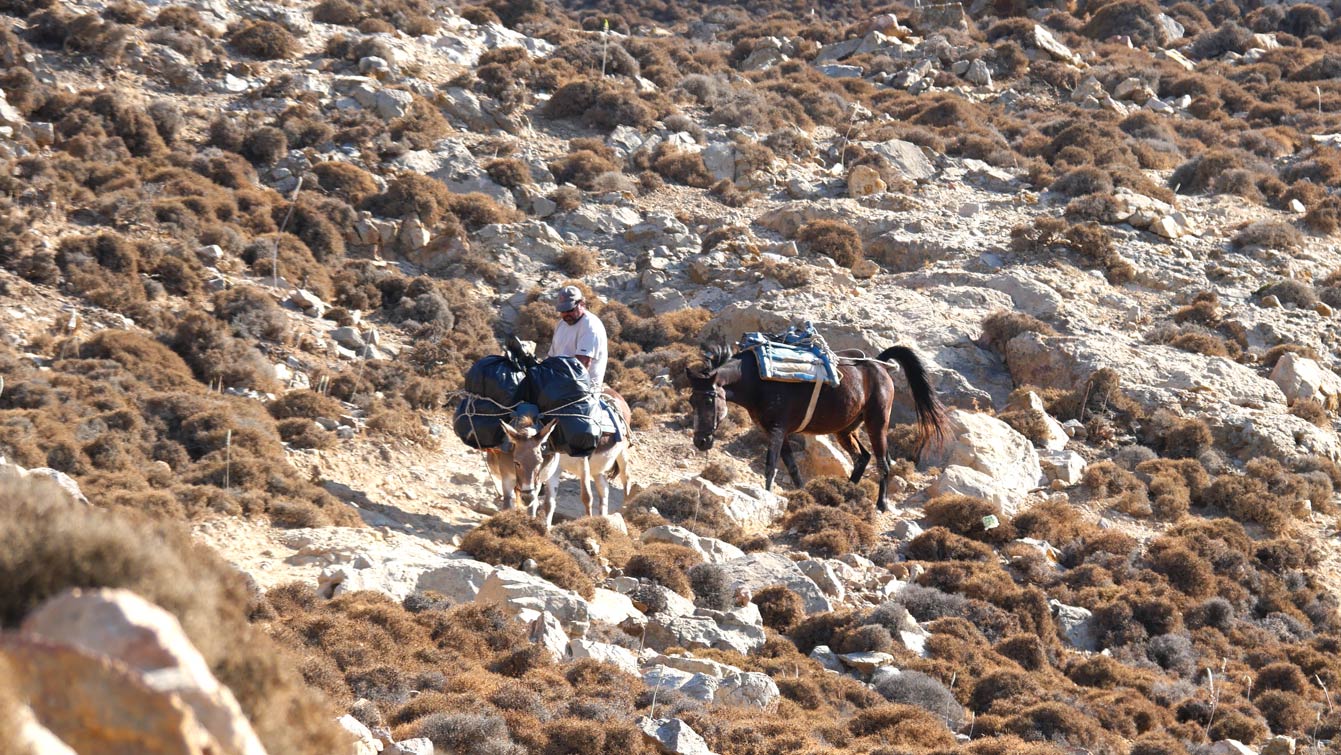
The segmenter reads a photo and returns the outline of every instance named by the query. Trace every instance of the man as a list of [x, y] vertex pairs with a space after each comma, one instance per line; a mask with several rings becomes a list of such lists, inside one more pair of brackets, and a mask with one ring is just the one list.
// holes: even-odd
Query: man
[[607, 337], [603, 323], [593, 314], [587, 311], [581, 290], [574, 286], [568, 286], [559, 291], [556, 300], [556, 308], [561, 318], [555, 329], [548, 356], [568, 356], [576, 358], [586, 368], [592, 389], [599, 392], [602, 388], [608, 358]]

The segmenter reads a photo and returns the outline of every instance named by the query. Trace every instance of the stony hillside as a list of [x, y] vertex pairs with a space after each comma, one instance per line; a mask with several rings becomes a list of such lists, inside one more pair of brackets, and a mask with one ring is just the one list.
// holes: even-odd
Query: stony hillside
[[[1128, 0], [948, 3], [688, 3], [497, 0], [462, 6], [423, 0], [0, 1], [0, 753], [302, 754], [928, 753], [1158, 755], [1329, 752], [1341, 731], [1341, 616], [1336, 488], [1341, 485], [1341, 328], [1341, 27], [1334, 4]], [[556, 320], [550, 294], [579, 284], [611, 334], [610, 382], [633, 406], [632, 495], [606, 517], [585, 517], [571, 480], [560, 488], [560, 523], [550, 530], [500, 505], [482, 459], [450, 429], [465, 370], [512, 334], [545, 348]], [[889, 512], [876, 511], [873, 480], [848, 484], [851, 462], [827, 439], [796, 439], [807, 484], [763, 490], [763, 438], [737, 407], [712, 452], [693, 450], [685, 370], [701, 363], [703, 347], [809, 320], [835, 349], [914, 348], [948, 412], [947, 438], [915, 460], [914, 411], [901, 373], [890, 441], [897, 453]]]

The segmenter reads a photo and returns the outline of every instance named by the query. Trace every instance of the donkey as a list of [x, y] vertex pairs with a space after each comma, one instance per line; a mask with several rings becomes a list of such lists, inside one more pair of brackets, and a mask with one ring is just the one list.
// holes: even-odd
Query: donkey
[[534, 518], [538, 516], [540, 501], [538, 495], [541, 484], [548, 480], [545, 490], [546, 511], [544, 521], [546, 527], [551, 526], [557, 506], [557, 489], [561, 470], [580, 479], [582, 502], [588, 516], [608, 514], [608, 489], [607, 476], [617, 476], [625, 498], [630, 494], [628, 450], [629, 446], [630, 408], [618, 393], [607, 387], [605, 393], [621, 416], [626, 433], [620, 440], [606, 439], [587, 458], [570, 457], [546, 445], [557, 424], [557, 419], [538, 427], [528, 419], [521, 420], [518, 428], [504, 422], [503, 429], [513, 444], [511, 477], [515, 478], [515, 492]]
[[[909, 348], [897, 346], [883, 351], [875, 360], [840, 356], [841, 382], [837, 387], [823, 383], [816, 397], [814, 384], [762, 380], [754, 349], [733, 354], [722, 348], [709, 351], [707, 368], [697, 372], [686, 368], [692, 391], [694, 446], [703, 451], [711, 449], [719, 423], [726, 418], [728, 401], [743, 406], [769, 439], [765, 468], [765, 487], [771, 490], [780, 456], [797, 488], [803, 484], [788, 438], [791, 434], [832, 435], [855, 462], [850, 481], [859, 482], [874, 453], [879, 473], [878, 509], [885, 512], [890, 462], [887, 437], [895, 388], [885, 364], [892, 358], [904, 371], [913, 395], [919, 433], [918, 456], [931, 437], [943, 438], [945, 414], [927, 380], [922, 363]], [[872, 450], [867, 450], [855, 433], [864, 422]]]

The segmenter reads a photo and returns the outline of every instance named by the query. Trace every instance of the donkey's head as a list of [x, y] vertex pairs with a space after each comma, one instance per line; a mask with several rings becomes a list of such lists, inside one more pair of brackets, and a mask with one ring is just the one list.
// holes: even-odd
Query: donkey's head
[[552, 420], [539, 429], [533, 424], [526, 424], [519, 429], [506, 422], [501, 425], [512, 442], [516, 492], [522, 504], [532, 509], [540, 487], [544, 480], [547, 463], [554, 453], [545, 446], [557, 424], [557, 420]]

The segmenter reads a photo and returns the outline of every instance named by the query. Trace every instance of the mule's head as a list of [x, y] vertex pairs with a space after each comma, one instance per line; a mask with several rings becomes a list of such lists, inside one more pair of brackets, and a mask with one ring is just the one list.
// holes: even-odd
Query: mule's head
[[691, 389], [690, 403], [693, 414], [693, 444], [701, 451], [706, 451], [712, 448], [717, 430], [726, 417], [728, 408], [724, 387], [718, 383], [715, 369], [696, 371], [686, 368], [687, 376]]
[[553, 420], [538, 429], [535, 425], [524, 426], [519, 429], [505, 422], [501, 425], [513, 444], [513, 457], [515, 480], [515, 491], [523, 505], [531, 507], [537, 497], [540, 487], [544, 480], [544, 468], [551, 453], [546, 444], [557, 424], [557, 420]]

